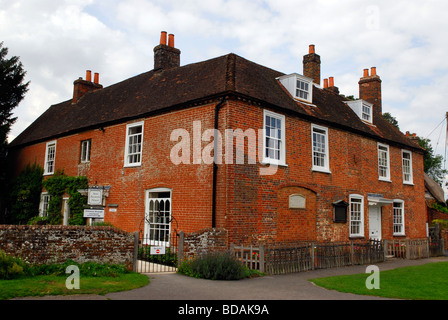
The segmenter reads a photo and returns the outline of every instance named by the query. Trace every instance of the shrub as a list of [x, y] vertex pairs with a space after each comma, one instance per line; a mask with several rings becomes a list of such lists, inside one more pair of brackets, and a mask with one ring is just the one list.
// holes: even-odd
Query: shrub
[[229, 253], [217, 252], [219, 253], [207, 253], [199, 256], [193, 259], [183, 261], [179, 267], [178, 272], [185, 275], [200, 278], [215, 280], [238, 280], [246, 277], [250, 275], [250, 271], [239, 261]]
[[30, 271], [30, 266], [25, 262], [19, 258], [13, 257], [8, 255], [0, 250], [0, 280], [9, 280], [28, 275]]

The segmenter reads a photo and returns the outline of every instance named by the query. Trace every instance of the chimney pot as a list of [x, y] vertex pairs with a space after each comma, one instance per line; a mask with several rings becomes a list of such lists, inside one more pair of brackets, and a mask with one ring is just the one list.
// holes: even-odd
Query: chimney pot
[[94, 76], [94, 82], [95, 84], [99, 84], [99, 73], [95, 73]]
[[310, 45], [309, 46], [309, 54], [314, 54], [315, 52], [315, 46], [316, 45], [312, 44]]
[[160, 42], [161, 45], [167, 45], [167, 33], [166, 31], [162, 31], [161, 33]]
[[368, 77], [369, 75], [369, 69], [364, 69], [363, 77]]
[[375, 76], [376, 74], [376, 67], [372, 67], [371, 70], [371, 76]]
[[329, 85], [330, 87], [334, 87], [334, 77], [329, 77]]
[[175, 47], [174, 42], [174, 34], [169, 34], [168, 42], [168, 46], [173, 48]]
[[168, 69], [180, 66], [180, 54], [181, 54], [180, 50], [174, 47], [174, 34], [168, 34], [168, 45], [166, 45], [166, 32], [162, 30], [161, 40], [160, 44], [154, 48], [154, 70], [159, 70]]
[[328, 88], [328, 79], [324, 79], [324, 88]]
[[86, 73], [86, 81], [91, 82], [92, 80], [91, 74], [91, 70], [87, 70]]

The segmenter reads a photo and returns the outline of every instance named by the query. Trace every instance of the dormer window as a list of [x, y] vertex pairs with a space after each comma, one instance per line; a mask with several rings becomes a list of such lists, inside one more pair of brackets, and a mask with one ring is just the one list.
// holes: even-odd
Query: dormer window
[[299, 79], [297, 79], [296, 90], [296, 97], [300, 99], [307, 100], [308, 100], [309, 92], [309, 83], [301, 80]]
[[371, 106], [366, 104], [367, 103], [362, 103], [362, 119], [368, 122], [372, 123], [372, 108]]
[[277, 78], [281, 83], [295, 99], [296, 99], [310, 103], [312, 103], [312, 95], [313, 85], [312, 83], [313, 79], [307, 77], [296, 73], [292, 73], [294, 74], [287, 75]]
[[349, 101], [345, 101], [346, 104], [357, 114], [360, 119], [371, 124], [373, 123], [373, 115], [372, 113], [373, 109], [373, 105], [370, 103], [366, 101], [359, 99], [360, 100]]

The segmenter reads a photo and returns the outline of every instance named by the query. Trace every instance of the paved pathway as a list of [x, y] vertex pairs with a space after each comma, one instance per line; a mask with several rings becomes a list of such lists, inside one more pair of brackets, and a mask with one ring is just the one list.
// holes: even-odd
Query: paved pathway
[[[151, 283], [143, 288], [122, 292], [108, 294], [104, 296], [92, 295], [58, 296], [54, 297], [50, 296], [38, 298], [21, 298], [27, 299], [68, 300], [188, 300], [380, 300], [384, 298], [355, 295], [320, 288], [307, 280], [315, 278], [350, 274], [365, 273], [367, 266], [351, 266], [346, 267], [327, 269], [284, 275], [270, 276], [234, 281], [217, 281], [197, 279], [173, 273], [148, 274]], [[448, 256], [418, 260], [406, 260], [398, 259], [377, 264], [381, 271], [402, 267], [442, 261], [448, 261]]]

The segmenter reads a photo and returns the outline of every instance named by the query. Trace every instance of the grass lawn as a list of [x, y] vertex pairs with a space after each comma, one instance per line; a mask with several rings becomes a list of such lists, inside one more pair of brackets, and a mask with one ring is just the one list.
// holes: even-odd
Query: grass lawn
[[366, 273], [353, 275], [313, 279], [309, 280], [317, 285], [329, 289], [336, 290], [342, 292], [391, 298], [419, 300], [448, 300], [448, 262], [440, 262], [438, 263], [431, 263], [419, 266], [406, 267], [380, 272], [380, 289], [372, 289], [370, 290], [366, 288], [366, 280], [371, 274]]
[[112, 292], [125, 291], [141, 287], [147, 285], [149, 282], [148, 276], [136, 273], [121, 274], [116, 277], [80, 277], [80, 289], [68, 290], [65, 284], [67, 276], [43, 275], [12, 280], [0, 280], [0, 300], [10, 299], [16, 297], [56, 295], [91, 294], [96, 294], [103, 295]]

